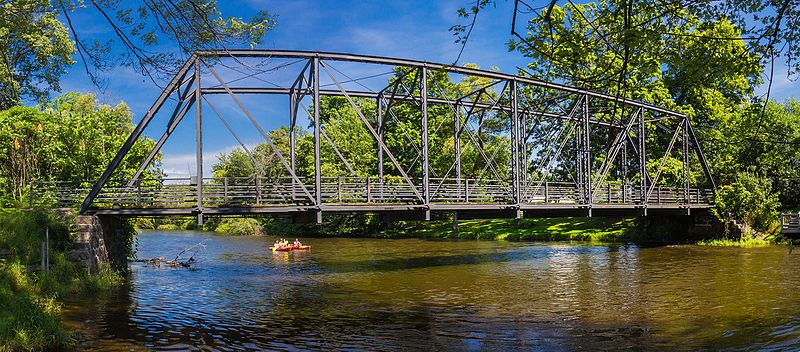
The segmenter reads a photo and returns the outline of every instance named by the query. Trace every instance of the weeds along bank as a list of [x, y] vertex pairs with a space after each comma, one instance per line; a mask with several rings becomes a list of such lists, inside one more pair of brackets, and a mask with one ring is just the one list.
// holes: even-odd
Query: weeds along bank
[[[86, 270], [67, 260], [66, 252], [73, 247], [69, 235], [69, 226], [62, 220], [45, 211], [25, 211], [17, 209], [0, 209], [0, 351], [30, 351], [71, 349], [75, 339], [62, 327], [60, 298], [71, 294], [99, 294], [119, 286], [124, 282], [122, 276], [103, 264], [97, 274], [92, 275]], [[50, 272], [41, 272], [41, 244], [44, 240], [45, 226], [50, 228]]]

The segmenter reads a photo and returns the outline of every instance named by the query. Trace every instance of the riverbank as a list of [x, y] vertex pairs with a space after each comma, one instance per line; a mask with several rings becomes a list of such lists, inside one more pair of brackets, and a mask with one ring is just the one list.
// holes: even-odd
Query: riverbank
[[[88, 295], [110, 290], [121, 285], [123, 281], [122, 277], [108, 267], [102, 266], [98, 275], [91, 275], [66, 259], [66, 251], [72, 246], [68, 234], [68, 226], [45, 211], [24, 211], [17, 209], [0, 209], [0, 347], [1, 351], [30, 351], [70, 349], [74, 347], [74, 340], [69, 332], [64, 329], [61, 323], [61, 306], [58, 299], [67, 295]], [[50, 229], [50, 270], [46, 273], [41, 273], [41, 244], [44, 240], [44, 232], [46, 227]]]
[[387, 229], [378, 233], [373, 237], [392, 238], [409, 237], [439, 239], [468, 239], [522, 241], [578, 241], [601, 242], [629, 242], [636, 239], [636, 218], [536, 218], [534, 219], [487, 219], [465, 220], [458, 221], [458, 230], [453, 230], [453, 221], [405, 222], [393, 225]]
[[161, 220], [154, 222], [140, 222], [142, 229], [154, 229], [166, 231], [183, 230], [201, 230], [214, 232], [219, 235], [239, 236], [244, 235], [267, 235], [285, 237], [310, 236], [321, 237], [451, 239], [474, 240], [538, 241], [574, 241], [620, 243], [657, 244], [683, 243], [709, 246], [756, 247], [784, 244], [779, 236], [756, 235], [749, 233], [740, 237], [713, 232], [712, 228], [690, 231], [682, 219], [653, 219], [632, 217], [618, 218], [592, 217], [509, 219], [475, 219], [458, 221], [458, 229], [454, 231], [452, 218], [444, 217], [427, 221], [406, 221], [384, 222], [378, 216], [361, 214], [354, 216], [326, 216], [322, 225], [312, 224], [296, 224], [281, 218], [209, 218], [202, 228], [198, 228], [193, 218]]

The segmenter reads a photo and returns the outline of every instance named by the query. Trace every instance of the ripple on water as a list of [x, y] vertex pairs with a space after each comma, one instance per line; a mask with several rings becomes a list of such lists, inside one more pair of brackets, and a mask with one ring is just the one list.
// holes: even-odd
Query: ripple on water
[[496, 242], [347, 239], [311, 239], [315, 249], [307, 253], [273, 253], [267, 249], [273, 238], [217, 237], [200, 233], [142, 234], [139, 251], [141, 257], [170, 256], [188, 246], [205, 240], [205, 249], [195, 270], [132, 265], [130, 284], [117, 294], [95, 300], [72, 298], [65, 308], [65, 325], [82, 327], [85, 349], [108, 350], [155, 350], [362, 349], [527, 350], [715, 348], [732, 349], [791, 349], [800, 347], [800, 297], [794, 292], [800, 283], [800, 256], [781, 249], [720, 249], [691, 246], [654, 247], [507, 243]]

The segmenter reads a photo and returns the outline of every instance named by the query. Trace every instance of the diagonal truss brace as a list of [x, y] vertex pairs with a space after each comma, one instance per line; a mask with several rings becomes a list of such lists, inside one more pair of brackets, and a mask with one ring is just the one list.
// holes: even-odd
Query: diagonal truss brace
[[119, 166], [124, 158], [141, 135], [143, 131], [148, 125], [162, 106], [166, 98], [179, 88], [179, 83], [183, 82], [183, 80], [190, 68], [194, 66], [197, 56], [193, 54], [190, 58], [167, 85], [161, 94], [129, 136], [121, 148], [112, 160], [98, 180], [87, 195], [79, 209], [79, 213], [84, 214], [91, 205], [101, 190], [109, 180], [112, 174]]
[[308, 198], [318, 206], [320, 205], [297, 176], [286, 159], [280, 151], [274, 144], [269, 136], [260, 125], [253, 117], [236, 95], [231, 91], [229, 86], [225, 82], [213, 68], [204, 62], [202, 63], [209, 69], [212, 74], [229, 93], [230, 96], [242, 111], [253, 124], [273, 151], [278, 157], [286, 169], [290, 174], [292, 179], [299, 185]]
[[333, 75], [323, 62], [320, 60], [320, 64], [327, 74], [330, 77], [360, 118], [372, 136], [386, 154], [407, 183], [420, 201], [425, 202], [425, 200], [419, 192], [415, 184], [411, 180], [406, 172], [400, 165], [398, 161], [385, 144], [364, 115], [338, 80]]

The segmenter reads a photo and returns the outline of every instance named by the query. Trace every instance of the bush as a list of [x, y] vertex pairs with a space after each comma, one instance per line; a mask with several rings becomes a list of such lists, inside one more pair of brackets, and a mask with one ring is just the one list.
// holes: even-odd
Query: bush
[[723, 220], [729, 215], [734, 218], [741, 220], [750, 227], [763, 231], [768, 230], [773, 222], [778, 218], [778, 210], [780, 206], [779, 195], [772, 191], [772, 183], [770, 179], [748, 172], [738, 172], [734, 183], [720, 187], [717, 191], [716, 198], [716, 215]]
[[237, 236], [242, 235], [260, 235], [263, 233], [263, 229], [258, 221], [258, 220], [250, 218], [226, 218], [216, 227], [216, 232], [224, 234]]
[[[0, 209], [0, 249], [6, 252], [5, 259], [0, 259], [0, 351], [23, 351], [62, 350], [74, 346], [69, 335], [60, 322], [60, 306], [55, 299], [69, 293], [87, 294], [109, 290], [122, 285], [123, 277], [108, 266], [103, 266], [98, 275], [90, 275], [86, 270], [67, 260], [64, 253], [69, 246], [67, 225], [44, 211], [23, 211], [15, 209]], [[43, 239], [44, 226], [50, 227], [51, 251], [51, 265], [48, 273], [31, 273], [26, 270], [26, 266], [38, 267], [41, 259], [40, 246]]]
[[153, 220], [152, 218], [136, 218], [134, 221], [134, 227], [137, 229], [147, 229], [149, 230], [156, 229], [156, 225]]
[[159, 230], [168, 231], [173, 231], [180, 230], [180, 226], [176, 224], [161, 224], [157, 226], [158, 231]]

